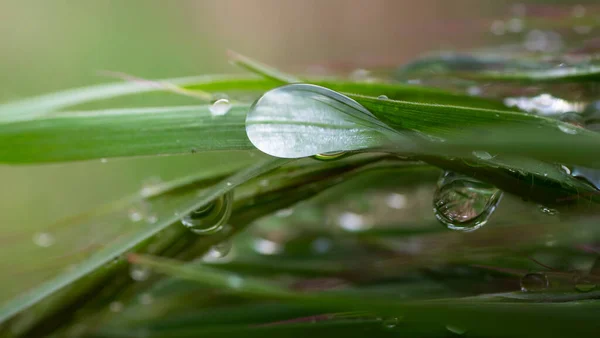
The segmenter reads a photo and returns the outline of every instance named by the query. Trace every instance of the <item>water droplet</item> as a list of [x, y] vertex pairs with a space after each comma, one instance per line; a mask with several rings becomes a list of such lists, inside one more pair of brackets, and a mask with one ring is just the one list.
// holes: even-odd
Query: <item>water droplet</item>
[[108, 162], [109, 161], [105, 158], [102, 158], [101, 157], [100, 162], [104, 164]]
[[279, 243], [263, 238], [255, 238], [253, 242], [253, 247], [255, 251], [261, 254], [266, 255], [275, 255], [283, 253], [283, 246]]
[[579, 283], [575, 285], [575, 289], [580, 292], [589, 292], [595, 289], [597, 286], [596, 284], [586, 283]]
[[350, 74], [350, 78], [352, 81], [363, 82], [367, 82], [372, 80], [371, 77], [371, 72], [365, 69], [359, 69], [361, 68], [355, 70]]
[[233, 183], [231, 182], [226, 182], [226, 185], [229, 187], [233, 185]]
[[181, 223], [192, 231], [197, 234], [206, 235], [213, 234], [220, 231], [228, 220], [231, 214], [233, 201], [233, 191], [230, 191], [211, 202], [199, 208], [182, 218]]
[[447, 172], [443, 174], [438, 183], [438, 187], [434, 195], [433, 205], [436, 218], [450, 229], [462, 231], [473, 231], [481, 227], [487, 222], [499, 203], [503, 194], [500, 190], [493, 186], [469, 177], [451, 172]]
[[148, 215], [147, 219], [146, 217], [146, 222], [150, 224], [154, 224], [158, 221], [158, 217], [154, 214], [150, 214], [152, 215]]
[[472, 154], [476, 157], [482, 160], [489, 160], [493, 158], [493, 156], [492, 155], [485, 151], [473, 151]]
[[45, 248], [52, 246], [55, 242], [55, 240], [54, 236], [49, 233], [45, 232], [40, 232], [35, 234], [34, 234], [32, 239], [35, 245]]
[[558, 127], [562, 132], [573, 135], [578, 133], [577, 128], [569, 124], [559, 124]]
[[232, 242], [227, 240], [217, 244], [213, 245], [202, 258], [202, 261], [209, 263], [223, 262], [223, 259], [231, 252], [232, 248]]
[[401, 209], [405, 207], [407, 203], [407, 199], [404, 195], [395, 193], [391, 193], [386, 197], [385, 201], [387, 206], [394, 209]]
[[539, 205], [539, 210], [543, 213], [550, 216], [553, 216], [558, 214], [558, 210], [541, 205]]
[[161, 178], [157, 176], [156, 176], [146, 179], [142, 184], [142, 188], [140, 191], [140, 195], [144, 198], [146, 198], [154, 195], [158, 192], [160, 191], [160, 186], [162, 182]]
[[446, 328], [449, 331], [454, 334], [459, 335], [464, 335], [467, 331], [467, 330], [457, 326], [451, 325], [447, 325]]
[[348, 231], [354, 232], [363, 231], [369, 228], [371, 226], [366, 223], [362, 215], [351, 212], [344, 212], [339, 215], [338, 219], [338, 223], [340, 227]]
[[231, 288], [235, 289], [239, 289], [243, 286], [244, 282], [243, 278], [237, 275], [232, 275], [228, 277], [227, 281], [227, 285]]
[[335, 152], [330, 152], [317, 154], [313, 156], [314, 159], [322, 161], [327, 161], [336, 160], [343, 157], [348, 153], [344, 151], [337, 151]]
[[147, 280], [150, 274], [150, 269], [146, 267], [132, 264], [130, 267], [130, 276], [133, 280], [138, 281], [143, 281]]
[[226, 99], [219, 99], [213, 103], [210, 107], [209, 109], [212, 116], [222, 116], [227, 114], [231, 108], [231, 106], [230, 102]]
[[297, 158], [318, 155], [319, 159], [332, 159], [330, 152], [338, 152], [377, 147], [389, 143], [392, 138], [395, 144], [403, 148], [413, 148], [414, 143], [378, 119], [364, 107], [348, 97], [326, 88], [308, 84], [293, 84], [277, 88], [267, 92], [253, 104], [246, 118], [246, 132], [252, 144], [260, 150], [270, 155], [285, 158]]
[[549, 287], [549, 281], [547, 277], [544, 273], [540, 273], [534, 272], [536, 273], [529, 273], [525, 275], [521, 278], [520, 283], [521, 291], [526, 292], [530, 292], [543, 291]]
[[571, 175], [571, 171], [568, 167], [564, 165], [560, 165], [560, 169], [566, 173], [567, 175]]
[[139, 296], [139, 300], [140, 304], [145, 305], [149, 305], [153, 303], [154, 299], [152, 295], [148, 293], [144, 293]]
[[293, 214], [294, 210], [293, 208], [284, 208], [286, 209], [281, 209], [274, 213], [276, 217], [285, 218], [290, 216]]
[[482, 91], [482, 90], [480, 87], [476, 86], [471, 86], [467, 88], [467, 94], [471, 96], [477, 96], [481, 95]]
[[555, 97], [549, 94], [545, 93], [534, 97], [509, 97], [504, 99], [504, 104], [508, 107], [516, 107], [527, 112], [547, 116], [564, 114], [564, 113], [580, 111], [583, 109], [582, 105], [577, 103], [572, 103], [560, 98]]
[[506, 31], [505, 22], [500, 20], [496, 20], [491, 23], [490, 31], [495, 35], [503, 35], [505, 32]]
[[128, 215], [129, 219], [133, 222], [137, 222], [141, 221], [144, 217], [143, 213], [138, 209], [136, 208], [131, 208], [130, 210], [129, 208]]
[[544, 31], [535, 29], [530, 31], [526, 34], [524, 44], [526, 49], [533, 52], [555, 52], [562, 48], [563, 44], [561, 36], [557, 33], [552, 31]]
[[379, 94], [378, 99], [383, 100], [387, 100], [389, 99], [388, 96], [384, 95], [380, 95]]
[[270, 183], [268, 179], [263, 179], [259, 181], [259, 186], [264, 187], [268, 187]]
[[122, 303], [118, 301], [114, 301], [109, 304], [109, 310], [112, 312], [120, 312], [122, 311], [124, 307], [123, 303]]
[[383, 323], [384, 328], [388, 329], [392, 329], [396, 327], [398, 325], [399, 321], [400, 320], [396, 317], [391, 317], [383, 320], [382, 325]]

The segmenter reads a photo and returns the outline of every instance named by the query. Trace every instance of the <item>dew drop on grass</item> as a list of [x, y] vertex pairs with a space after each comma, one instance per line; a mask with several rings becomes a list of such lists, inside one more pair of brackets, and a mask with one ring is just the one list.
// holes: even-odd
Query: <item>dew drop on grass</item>
[[370, 224], [367, 223], [362, 215], [356, 213], [350, 212], [342, 212], [338, 217], [338, 223], [341, 228], [348, 231], [355, 232], [363, 231], [369, 228]]
[[502, 191], [493, 186], [469, 177], [452, 172], [445, 172], [438, 182], [438, 186], [433, 197], [433, 207], [436, 218], [448, 228], [454, 230], [469, 232], [478, 229], [487, 222], [499, 203], [503, 194]]
[[223, 116], [227, 114], [231, 108], [231, 105], [228, 99], [219, 99], [213, 103], [209, 108], [210, 112], [212, 116]]
[[520, 283], [521, 291], [526, 292], [530, 292], [543, 291], [549, 287], [549, 281], [547, 277], [544, 273], [539, 273], [535, 272], [533, 273], [528, 273], [521, 278]]
[[232, 241], [227, 240], [214, 245], [206, 252], [206, 254], [202, 257], [202, 261], [209, 263], [213, 263], [220, 262], [231, 252], [232, 246]]
[[492, 155], [485, 151], [473, 151], [472, 154], [476, 157], [482, 160], [489, 160], [493, 158], [493, 156]]
[[284, 250], [283, 245], [275, 241], [260, 237], [256, 237], [253, 241], [252, 245], [254, 250], [258, 253], [264, 255], [276, 255], [281, 254]]
[[208, 235], [216, 233], [220, 231], [228, 220], [231, 215], [233, 200], [233, 191], [230, 191], [223, 195], [183, 217], [181, 221], [182, 224], [196, 234], [204, 235]]
[[574, 126], [566, 124], [559, 124], [558, 126], [559, 130], [567, 134], [571, 134], [572, 135], [577, 134], [577, 128]]
[[384, 95], [380, 95], [379, 94], [378, 99], [383, 100], [387, 100], [389, 99], [388, 96]]
[[143, 213], [137, 208], [131, 208], [130, 210], [129, 208], [128, 215], [129, 219], [133, 222], [137, 222], [141, 221], [144, 217]]
[[150, 274], [150, 270], [146, 267], [133, 264], [130, 267], [130, 276], [133, 280], [138, 281], [143, 281], [147, 280]]
[[55, 239], [54, 236], [49, 233], [45, 232], [39, 232], [35, 234], [34, 234], [32, 239], [35, 245], [36, 245], [43, 248], [47, 248], [51, 246], [55, 243]]
[[405, 195], [395, 193], [391, 193], [385, 198], [385, 202], [387, 206], [393, 209], [401, 209], [405, 207], [407, 203], [407, 201]]

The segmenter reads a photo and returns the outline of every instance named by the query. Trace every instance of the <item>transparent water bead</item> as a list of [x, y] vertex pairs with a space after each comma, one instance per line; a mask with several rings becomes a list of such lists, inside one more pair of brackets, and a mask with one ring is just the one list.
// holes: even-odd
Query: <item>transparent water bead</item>
[[367, 223], [363, 216], [359, 214], [351, 212], [342, 212], [338, 218], [338, 222], [339, 226], [345, 230], [353, 232], [357, 232], [366, 230], [372, 226], [368, 223]]
[[202, 261], [209, 263], [215, 263], [224, 262], [224, 258], [231, 252], [233, 245], [231, 241], [226, 240], [220, 243], [213, 245], [206, 253], [202, 258]]
[[493, 158], [493, 156], [492, 155], [485, 151], [473, 151], [472, 154], [476, 157], [482, 160], [489, 160]]
[[370, 112], [357, 102], [346, 96], [326, 88], [308, 84], [291, 84], [274, 89], [266, 93], [254, 103], [247, 115], [246, 122], [246, 132], [253, 145], [263, 152], [273, 156], [284, 158], [300, 158], [319, 154], [327, 159], [332, 156], [327, 153], [356, 150], [381, 146], [387, 144], [392, 137], [397, 146], [409, 147], [413, 143], [379, 120]]
[[387, 100], [389, 99], [388, 96], [384, 95], [380, 95], [379, 94], [378, 99], [383, 100]]
[[544, 273], [540, 273], [534, 272], [536, 273], [529, 273], [525, 275], [521, 278], [520, 283], [521, 291], [528, 292], [543, 291], [549, 287], [549, 282], [547, 277]]
[[252, 246], [254, 250], [258, 253], [264, 255], [277, 255], [283, 253], [284, 249], [282, 244], [262, 237], [258, 237], [253, 240]]
[[229, 219], [231, 215], [233, 200], [233, 191], [230, 191], [211, 202], [199, 208], [182, 218], [181, 223], [195, 233], [203, 235], [213, 234], [220, 231]]
[[150, 274], [150, 269], [146, 267], [132, 264], [130, 267], [130, 276], [133, 280], [138, 281], [143, 281], [147, 280]]
[[222, 116], [227, 114], [231, 108], [231, 104], [230, 104], [229, 100], [222, 98], [223, 99], [219, 99], [212, 104], [209, 108], [210, 112], [212, 116]]
[[468, 232], [476, 230], [482, 226], [487, 222], [499, 203], [503, 194], [502, 191], [493, 186], [469, 177], [452, 172], [445, 172], [438, 182], [438, 186], [433, 198], [433, 207], [436, 218], [450, 229]]

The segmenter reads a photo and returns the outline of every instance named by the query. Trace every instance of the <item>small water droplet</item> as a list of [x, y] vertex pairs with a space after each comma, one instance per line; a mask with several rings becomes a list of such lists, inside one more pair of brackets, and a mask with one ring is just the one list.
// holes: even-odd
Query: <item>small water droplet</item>
[[133, 280], [138, 281], [143, 281], [147, 280], [150, 274], [150, 269], [146, 267], [132, 264], [130, 267], [130, 276]]
[[386, 205], [391, 208], [396, 209], [401, 209], [405, 207], [407, 203], [407, 199], [406, 199], [405, 195], [394, 193], [390, 193], [385, 199]]
[[263, 255], [274, 255], [281, 254], [284, 250], [282, 245], [280, 243], [267, 239], [258, 237], [253, 240], [253, 247], [255, 251]]
[[577, 128], [569, 124], [559, 124], [558, 127], [562, 132], [573, 135], [578, 133]]
[[389, 99], [388, 96], [384, 95], [380, 95], [379, 94], [378, 99], [383, 100], [387, 100]]
[[105, 158], [102, 158], [101, 157], [100, 162], [104, 164], [108, 162], [109, 161]]
[[181, 223], [192, 231], [197, 234], [206, 235], [213, 234], [220, 231], [231, 215], [233, 200], [233, 191], [231, 191], [211, 202], [199, 208], [182, 218]]
[[158, 217], [154, 214], [150, 214], [152, 215], [148, 215], [147, 219], [146, 217], [146, 222], [150, 224], [154, 224], [157, 223], [158, 219]]
[[114, 301], [109, 304], [109, 310], [112, 312], [116, 312], [114, 313], [120, 312], [123, 310], [124, 306], [122, 302], [116, 301]]
[[440, 179], [433, 199], [434, 211], [436, 218], [450, 229], [468, 232], [473, 231], [483, 226], [487, 222], [499, 203], [503, 194], [502, 191], [493, 186], [469, 177], [451, 172], [445, 172]]
[[294, 210], [293, 208], [284, 208], [286, 209], [281, 209], [276, 212], [275, 211], [275, 216], [281, 218], [285, 218], [290, 216], [293, 214]]
[[43, 248], [47, 248], [51, 246], [55, 243], [55, 239], [54, 236], [49, 233], [45, 232], [40, 232], [35, 234], [34, 234], [32, 239], [35, 245], [36, 245]]
[[233, 185], [233, 183], [228, 181], [227, 183], [226, 181], [226, 185], [229, 187]]
[[363, 231], [369, 228], [371, 226], [366, 223], [362, 215], [351, 212], [344, 212], [339, 215], [338, 219], [338, 223], [340, 227], [348, 231], [354, 232]]
[[389, 317], [391, 318], [387, 318], [382, 321], [383, 326], [387, 329], [391, 329], [395, 328], [398, 324], [399, 323], [399, 319], [396, 317]]
[[136, 208], [131, 208], [128, 212], [128, 216], [131, 221], [134, 222], [138, 222], [142, 220], [144, 218], [142, 212]]
[[239, 289], [243, 286], [244, 282], [243, 278], [237, 275], [232, 275], [227, 278], [227, 285], [231, 288], [235, 289]]
[[264, 187], [268, 187], [270, 183], [268, 179], [263, 179], [259, 181], [259, 186]]
[[558, 210], [541, 205], [539, 205], [539, 210], [543, 213], [550, 216], [553, 216], [558, 214]]
[[331, 240], [327, 238], [323, 237], [319, 237], [314, 240], [311, 244], [312, 249], [315, 253], [319, 254], [323, 254], [329, 251], [332, 245]]
[[313, 156], [314, 159], [322, 161], [327, 161], [336, 160], [342, 157], [348, 153], [344, 151], [337, 151], [335, 152], [330, 152], [317, 154]]
[[139, 300], [140, 304], [145, 305], [149, 305], [153, 303], [154, 299], [152, 295], [148, 293], [144, 293], [139, 296]]
[[232, 242], [227, 240], [214, 245], [206, 252], [206, 254], [202, 257], [202, 261], [209, 263], [214, 263], [223, 262], [223, 259], [231, 252], [232, 248]]
[[588, 283], [579, 283], [575, 285], [575, 289], [580, 292], [589, 292], [595, 289], [597, 286], [596, 284]]
[[506, 29], [505, 24], [505, 22], [501, 20], [496, 20], [494, 21], [493, 21], [490, 27], [490, 31], [495, 35], [501, 35], [505, 34]]
[[489, 160], [493, 158], [493, 156], [492, 155], [485, 151], [473, 151], [472, 154], [476, 157], [482, 160]]
[[209, 109], [212, 116], [222, 116], [227, 114], [231, 108], [231, 105], [228, 99], [219, 99], [213, 103], [210, 107]]
[[482, 90], [480, 87], [476, 86], [471, 86], [467, 88], [467, 94], [471, 96], [479, 96], [482, 94]]
[[526, 292], [530, 292], [543, 291], [549, 287], [549, 281], [546, 275], [543, 273], [533, 272], [535, 273], [528, 273], [521, 278], [520, 283], [521, 291]]

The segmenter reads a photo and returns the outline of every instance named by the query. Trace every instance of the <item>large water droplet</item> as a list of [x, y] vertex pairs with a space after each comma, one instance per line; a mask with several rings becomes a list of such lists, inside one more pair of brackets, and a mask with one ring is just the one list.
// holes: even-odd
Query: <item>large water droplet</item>
[[485, 224], [497, 206], [502, 196], [502, 192], [495, 187], [472, 178], [452, 172], [445, 172], [440, 179], [438, 183], [438, 187], [434, 195], [434, 211], [436, 218], [450, 229], [462, 231], [473, 231], [479, 228]]
[[539, 273], [529, 273], [525, 275], [521, 278], [520, 283], [521, 291], [528, 292], [543, 291], [549, 287], [549, 282], [547, 276], [543, 273]]
[[377, 147], [387, 144], [392, 137], [396, 146], [408, 147], [413, 143], [379, 120], [361, 105], [348, 97], [326, 88], [308, 84], [293, 84], [277, 88], [267, 92], [253, 104], [246, 118], [246, 132], [253, 145], [269, 155], [285, 158], [297, 158], [329, 153]]
[[213, 234], [221, 230], [231, 215], [233, 200], [233, 191], [230, 191], [213, 201], [199, 208], [182, 218], [181, 223], [194, 232], [203, 235]]
[[211, 113], [212, 116], [222, 116], [227, 114], [231, 108], [231, 106], [230, 102], [226, 99], [219, 99], [212, 104], [209, 109]]

